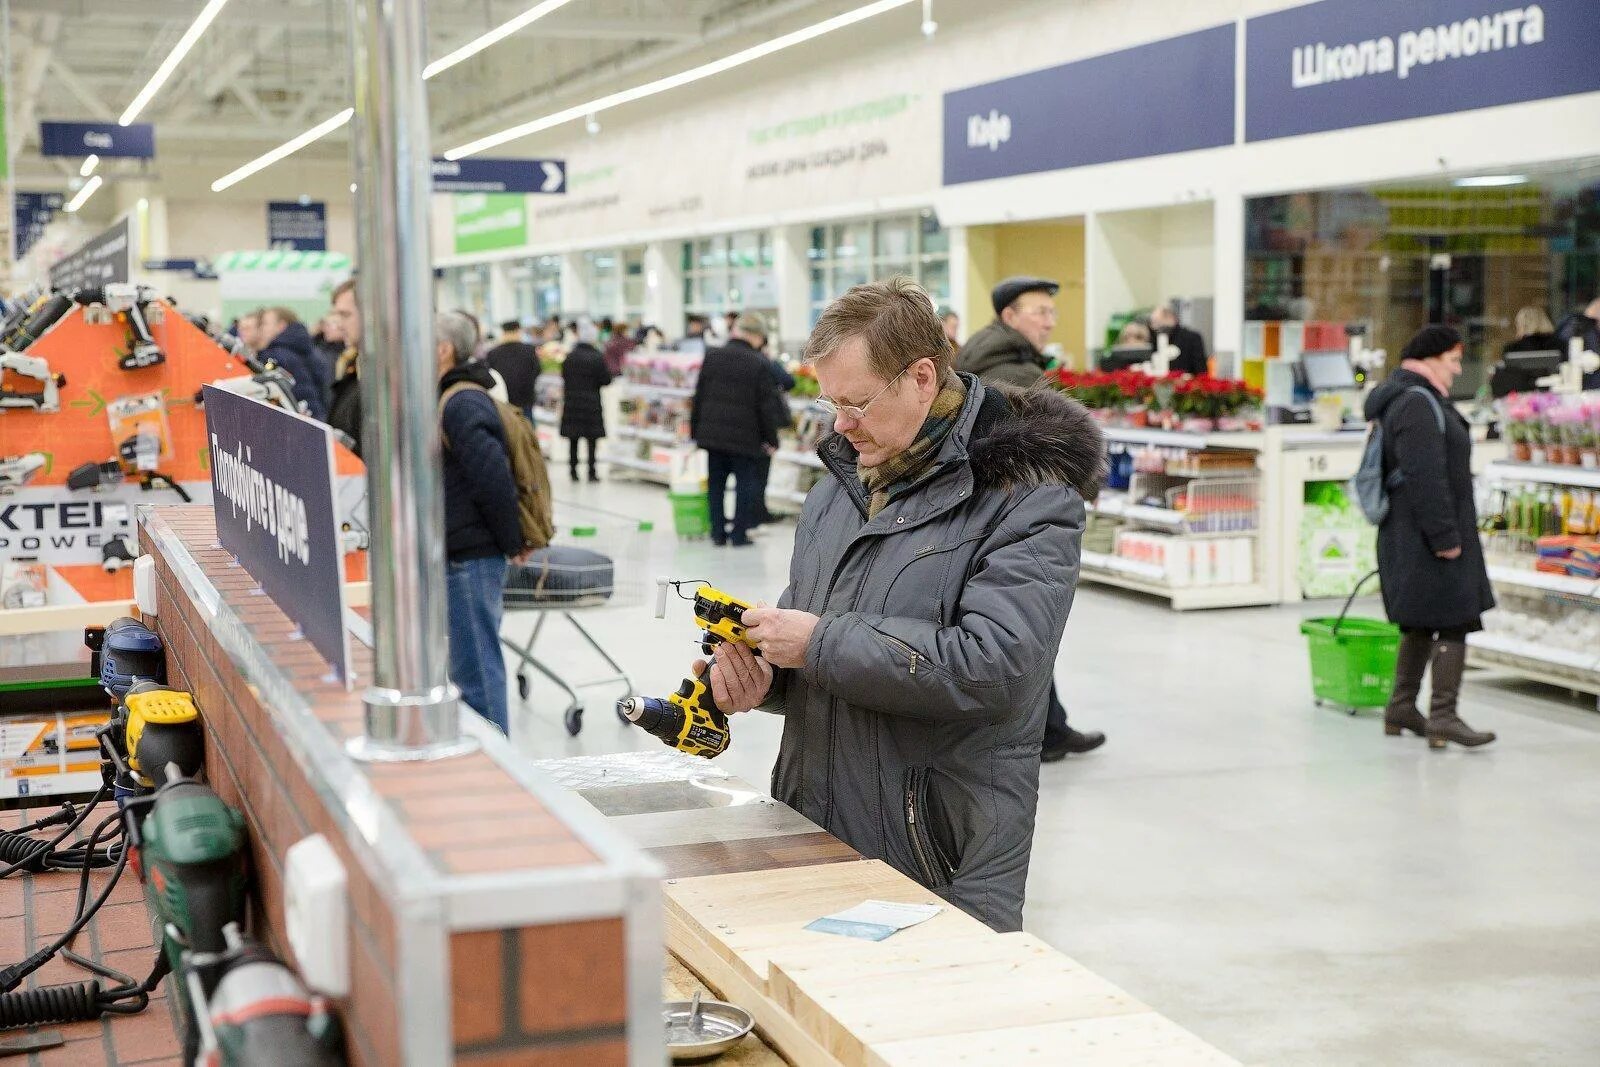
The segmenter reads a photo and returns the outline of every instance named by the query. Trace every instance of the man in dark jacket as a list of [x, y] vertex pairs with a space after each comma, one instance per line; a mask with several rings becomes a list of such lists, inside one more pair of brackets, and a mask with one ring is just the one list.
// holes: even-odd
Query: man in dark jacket
[[[776, 413], [782, 401], [760, 346], [764, 345], [767, 328], [761, 316], [748, 312], [737, 320], [733, 336], [724, 348], [708, 350], [699, 374], [690, 417], [691, 438], [708, 453], [708, 499], [712, 539], [715, 544], [749, 545], [748, 531], [761, 515], [761, 460], [777, 452], [779, 419]], [[725, 515], [725, 496], [728, 477], [735, 478], [735, 509], [730, 530]]]
[[535, 396], [535, 383], [540, 373], [540, 362], [535, 348], [524, 340], [520, 320], [509, 320], [500, 324], [502, 333], [497, 344], [486, 352], [485, 361], [490, 369], [498, 373], [505, 383], [508, 403], [522, 411], [531, 419]]
[[[1457, 714], [1457, 700], [1466, 663], [1467, 634], [1482, 628], [1481, 615], [1495, 604], [1478, 533], [1468, 424], [1449, 401], [1450, 387], [1461, 372], [1462, 339], [1452, 327], [1431, 324], [1418, 333], [1403, 349], [1401, 366], [1366, 398], [1365, 417], [1381, 423], [1390, 508], [1378, 532], [1377, 557], [1386, 614], [1402, 633], [1392, 697], [1385, 714], [1385, 733], [1396, 737], [1406, 730], [1427, 737], [1432, 748], [1454, 742], [1471, 748], [1492, 742], [1496, 735], [1471, 729]], [[1432, 666], [1430, 713], [1425, 720], [1415, 705], [1424, 674]]]
[[332, 376], [331, 367], [325, 368], [309, 333], [292, 310], [284, 307], [272, 307], [261, 311], [261, 335], [264, 346], [258, 354], [263, 361], [270, 360], [284, 369], [295, 380], [294, 397], [306, 404], [306, 414], [319, 421], [326, 421]]
[[1054, 296], [1059, 290], [1058, 283], [1045, 278], [1019, 276], [1006, 279], [992, 289], [991, 299], [997, 319], [973, 335], [960, 350], [956, 363], [957, 370], [977, 375], [987, 383], [1015, 385], [1026, 388], [1038, 381], [1047, 364], [1043, 351], [1056, 324]]
[[506, 675], [500, 648], [499, 633], [508, 557], [519, 563], [525, 559], [516, 488], [502, 423], [488, 391], [495, 384], [484, 362], [471, 360], [477, 337], [476, 325], [458, 312], [444, 312], [436, 317], [436, 354], [438, 358], [445, 503], [450, 674], [464, 701], [486, 720], [508, 733]]
[[709, 678], [719, 707], [736, 712], [759, 706], [786, 716], [772, 793], [870, 857], [882, 859], [999, 931], [1020, 930], [1037, 798], [1039, 754], [1050, 675], [1077, 582], [1086, 499], [1095, 496], [1106, 471], [1101, 434], [1082, 407], [1053, 390], [1017, 391], [952, 372], [952, 352], [926, 294], [904, 278], [853, 288], [824, 311], [807, 347], [837, 430], [817, 451], [829, 473], [808, 496], [796, 537], [788, 585], [776, 608], [751, 608], [743, 619], [763, 658], [734, 643], [720, 646]]
[[[971, 338], [957, 356], [957, 368], [977, 375], [986, 385], [1006, 384], [1028, 388], [1040, 380], [1047, 360], [1042, 351], [1056, 322], [1053, 297], [1060, 287], [1053, 280], [1031, 277], [1012, 277], [997, 284], [990, 296], [998, 318]], [[1070, 754], [1084, 754], [1100, 747], [1107, 739], [1100, 731], [1079, 731], [1069, 725], [1065, 708], [1053, 683], [1049, 692], [1041, 756], [1044, 762], [1058, 762]], [[950, 328], [941, 320], [947, 339]]]
[[335, 289], [332, 296], [332, 317], [339, 319], [347, 346], [336, 363], [327, 423], [346, 437], [350, 448], [357, 456], [361, 456], [364, 430], [358, 354], [361, 345], [362, 327], [354, 279], [349, 279]]
[[1209, 366], [1205, 342], [1201, 334], [1180, 324], [1174, 307], [1170, 303], [1157, 306], [1151, 313], [1151, 330], [1158, 344], [1161, 336], [1165, 335], [1169, 344], [1176, 348], [1178, 353], [1169, 366], [1169, 370], [1199, 376], [1208, 374]]

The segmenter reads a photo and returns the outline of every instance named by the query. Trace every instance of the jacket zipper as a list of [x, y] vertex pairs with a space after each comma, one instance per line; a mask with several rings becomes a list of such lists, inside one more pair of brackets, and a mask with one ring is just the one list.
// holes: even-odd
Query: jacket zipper
[[918, 832], [916, 800], [916, 790], [919, 779], [914, 772], [909, 774], [905, 794], [906, 818], [909, 831], [909, 837], [917, 864], [930, 889], [939, 881], [923, 846]]
[[920, 654], [905, 643], [896, 638], [881, 631], [875, 631], [885, 641], [904, 652], [908, 656], [909, 662], [908, 674], [916, 675]]

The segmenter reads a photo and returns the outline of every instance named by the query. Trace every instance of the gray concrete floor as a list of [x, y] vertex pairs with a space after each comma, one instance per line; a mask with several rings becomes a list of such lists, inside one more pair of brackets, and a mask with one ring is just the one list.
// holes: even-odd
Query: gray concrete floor
[[[1480, 672], [1469, 673], [1461, 713], [1476, 727], [1496, 730], [1502, 739], [1483, 751], [1430, 752], [1421, 740], [1385, 738], [1376, 717], [1313, 708], [1300, 617], [1337, 612], [1337, 606], [1177, 614], [1155, 600], [1089, 585], [1080, 589], [1055, 672], [1075, 725], [1105, 730], [1111, 739], [1101, 751], [1045, 767], [1025, 923], [1034, 933], [1248, 1065], [1443, 1065], [1600, 1064], [1600, 717], [1591, 699]], [[575, 486], [557, 482], [558, 498], [657, 520], [637, 604], [579, 616], [648, 694], [673, 688], [696, 653], [694, 626], [684, 603], [656, 622], [642, 589], [657, 574], [710, 579], [734, 595], [775, 600], [786, 578], [793, 526], [780, 524], [751, 548], [736, 550], [675, 541], [664, 491], [625, 483]], [[537, 677], [528, 702], [512, 713], [516, 743], [536, 758], [655, 748], [660, 742], [617, 721], [610, 708], [621, 686], [589, 690], [585, 730], [572, 740], [559, 725], [564, 696]], [[720, 764], [754, 783], [765, 783], [780, 735], [776, 719], [753, 714], [736, 720], [735, 742]], [[561, 619], [550, 618], [540, 644], [549, 661], [576, 677], [601, 674], [604, 667]], [[526, 636], [534, 616], [507, 616], [506, 635]]]

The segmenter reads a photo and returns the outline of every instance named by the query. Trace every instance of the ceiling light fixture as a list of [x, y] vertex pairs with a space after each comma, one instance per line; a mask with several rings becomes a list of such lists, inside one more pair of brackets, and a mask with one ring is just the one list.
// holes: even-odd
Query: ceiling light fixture
[[693, 83], [736, 68], [780, 51], [910, 4], [917, 0], [878, 0], [875, 2], [751, 47], [723, 58], [530, 121], [453, 148], [444, 153], [445, 158], [454, 161], [553, 127], [612, 108]]
[[514, 34], [547, 15], [567, 5], [572, 0], [545, 0], [535, 6], [426, 66], [423, 72], [424, 79], [429, 79]]
[[89, 179], [65, 207], [65, 211], [69, 213], [77, 212], [103, 183], [102, 176], [96, 175]]
[[220, 192], [268, 167], [348, 123], [354, 115], [354, 108], [347, 108], [281, 145], [247, 163], [212, 183], [211, 188], [213, 192]]
[[1453, 185], [1459, 188], [1487, 188], [1511, 186], [1528, 183], [1527, 176], [1519, 174], [1492, 174], [1458, 178], [1453, 181]]
[[118, 119], [119, 126], [127, 126], [133, 122], [169, 78], [178, 65], [192, 48], [221, 11], [227, 0], [210, 0], [199, 14], [149, 80]]
[[79, 174], [82, 177], [88, 177], [97, 167], [100, 157], [96, 154], [89, 154], [85, 159], [80, 167]]
[[937, 33], [938, 24], [933, 15], [933, 0], [922, 0], [922, 6], [923, 16], [921, 24], [921, 31], [925, 38], [931, 38]]

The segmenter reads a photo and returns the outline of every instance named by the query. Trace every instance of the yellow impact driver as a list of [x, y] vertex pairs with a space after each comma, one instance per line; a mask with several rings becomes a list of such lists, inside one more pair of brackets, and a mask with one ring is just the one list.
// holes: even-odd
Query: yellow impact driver
[[[633, 696], [619, 700], [617, 707], [619, 714], [681, 752], [711, 759], [724, 752], [732, 741], [727, 715], [716, 706], [709, 682], [710, 658], [704, 671], [683, 680], [678, 689], [665, 698]], [[715, 647], [727, 641], [740, 642], [760, 654], [747, 637], [742, 620], [743, 611], [754, 606], [700, 582], [692, 598], [695, 620], [702, 630], [701, 649], [708, 657], [714, 657]], [[698, 583], [658, 579], [657, 618], [665, 616], [667, 590]]]

